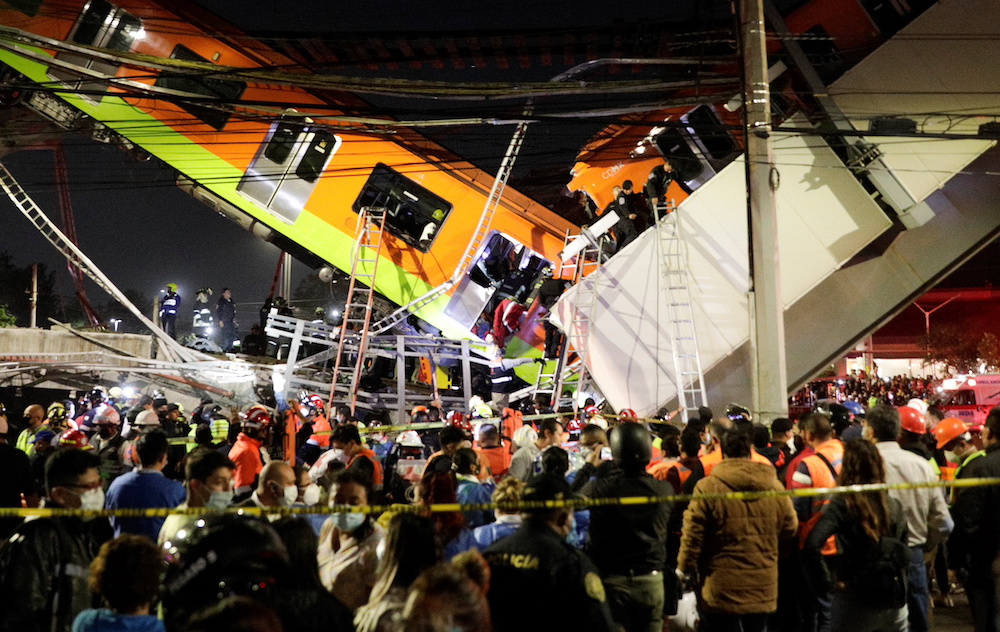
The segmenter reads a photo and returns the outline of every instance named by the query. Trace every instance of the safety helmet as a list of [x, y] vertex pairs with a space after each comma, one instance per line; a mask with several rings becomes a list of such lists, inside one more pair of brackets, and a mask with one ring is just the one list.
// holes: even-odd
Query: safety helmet
[[926, 434], [926, 423], [924, 417], [919, 411], [912, 407], [908, 406], [903, 406], [898, 408], [900, 419], [902, 429], [909, 432], [920, 435]]
[[443, 209], [435, 209], [432, 214], [432, 219], [439, 222], [444, 219], [445, 215]]
[[753, 421], [752, 415], [749, 409], [739, 404], [731, 403], [726, 410], [726, 416], [731, 420], [736, 421], [740, 419], [744, 419], [749, 422]]
[[67, 430], [60, 435], [58, 443], [60, 448], [71, 448], [85, 450], [89, 450], [93, 448], [89, 444], [87, 436], [81, 430]]
[[619, 424], [610, 431], [610, 446], [614, 460], [621, 468], [634, 470], [646, 467], [652, 458], [652, 441], [650, 433], [643, 425], [635, 423]]
[[584, 411], [585, 415], [589, 417], [600, 416], [600, 409], [595, 405], [591, 405], [585, 407]]
[[933, 434], [936, 439], [936, 445], [938, 449], [943, 449], [945, 445], [958, 438], [963, 438], [966, 440], [971, 440], [968, 429], [963, 421], [957, 418], [951, 417], [941, 420], [933, 430]]
[[161, 424], [158, 414], [152, 410], [143, 410], [136, 415], [134, 425], [139, 426], [157, 426]]
[[272, 421], [270, 414], [264, 406], [258, 404], [253, 406], [245, 413], [241, 414], [241, 425], [244, 429], [259, 430], [270, 428]]
[[492, 408], [487, 404], [483, 403], [475, 407], [472, 414], [473, 418], [485, 419], [494, 417], [494, 412]]
[[638, 419], [637, 413], [632, 409], [624, 409], [620, 411], [619, 416], [622, 421], [633, 421]]
[[472, 432], [472, 424], [470, 419], [463, 413], [459, 411], [452, 410], [447, 413], [446, 418], [447, 423], [450, 425], [466, 432]]
[[517, 429], [514, 433], [512, 440], [519, 448], [522, 448], [537, 441], [538, 437], [537, 432], [531, 426], [526, 424]]
[[906, 406], [913, 408], [918, 411], [921, 415], [926, 416], [928, 410], [928, 406], [926, 402], [921, 399], [917, 398], [911, 398], [906, 404]]
[[837, 435], [841, 435], [848, 426], [850, 426], [853, 416], [848, 408], [838, 403], [829, 403], [824, 405], [820, 405], [816, 407], [815, 411], [827, 415], [830, 419], [831, 425]]
[[403, 447], [423, 447], [423, 444], [417, 431], [413, 430], [409, 430], [401, 433], [397, 439], [397, 444]]
[[209, 403], [201, 407], [200, 411], [196, 411], [194, 418], [199, 423], [211, 424], [216, 419], [225, 417], [220, 412], [222, 408], [220, 405]]
[[572, 435], [581, 433], [586, 424], [585, 424], [583, 420], [577, 417], [575, 417], [566, 422], [566, 431]]
[[325, 403], [323, 398], [316, 394], [305, 394], [300, 396], [300, 402], [310, 415], [317, 415], [325, 413]]
[[99, 426], [119, 426], [121, 422], [120, 414], [113, 406], [107, 405], [103, 405], [98, 408], [93, 418], [91, 424]]
[[178, 288], [177, 284], [173, 283], [170, 283], [166, 284], [166, 289], [171, 292], [175, 292]]
[[231, 515], [219, 515], [201, 518], [190, 527], [182, 530], [164, 546], [168, 567], [164, 577], [162, 602], [166, 624], [169, 629], [183, 629], [194, 613], [229, 596], [239, 595], [267, 601], [271, 598], [274, 588], [286, 580], [290, 571], [287, 551], [277, 533], [264, 521], [253, 518]]
[[273, 300], [273, 306], [277, 308], [285, 307], [287, 304], [286, 300], [283, 297], [279, 296]]
[[105, 402], [107, 398], [105, 393], [103, 389], [99, 387], [95, 387], [88, 393], [87, 398], [94, 405]]
[[428, 407], [423, 405], [417, 405], [412, 408], [410, 414], [411, 418], [421, 413], [429, 413]]
[[855, 418], [864, 417], [866, 413], [863, 405], [859, 402], [851, 400], [845, 400], [842, 404]]
[[111, 399], [120, 399], [123, 395], [123, 390], [120, 386], [115, 386], [110, 389], [108, 394]]
[[68, 420], [68, 414], [64, 404], [60, 402], [54, 402], [47, 408], [47, 418], [58, 425], [62, 425]]
[[211, 287], [202, 287], [197, 290], [196, 294], [203, 294], [207, 296], [209, 296], [213, 295], [213, 291]]

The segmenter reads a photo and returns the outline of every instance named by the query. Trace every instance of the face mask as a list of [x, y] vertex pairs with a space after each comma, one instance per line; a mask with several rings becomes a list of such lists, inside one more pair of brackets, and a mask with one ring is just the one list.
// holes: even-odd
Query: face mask
[[104, 508], [105, 500], [105, 495], [103, 489], [99, 487], [94, 489], [92, 489], [77, 495], [80, 499], [81, 504], [80, 508], [84, 510], [100, 510]]
[[298, 497], [298, 487], [294, 485], [283, 488], [282, 506], [290, 506], [295, 503]]
[[319, 503], [321, 492], [319, 484], [312, 483], [306, 487], [303, 496], [303, 503], [307, 506], [313, 506]]
[[212, 490], [205, 506], [205, 508], [222, 510], [227, 508], [231, 503], [235, 493], [231, 490], [217, 491]]
[[111, 438], [113, 436], [114, 432], [113, 428], [105, 426], [100, 426], [98, 433], [101, 438], [106, 440]]
[[945, 450], [944, 455], [947, 461], [951, 463], [961, 464], [961, 460], [955, 452], [949, 450]]
[[341, 462], [346, 464], [346, 462], [343, 450], [334, 448], [329, 452], [329, 458], [332, 460]]
[[333, 522], [339, 531], [346, 533], [351, 533], [360, 527], [365, 521], [366, 515], [362, 513], [336, 513], [332, 515]]

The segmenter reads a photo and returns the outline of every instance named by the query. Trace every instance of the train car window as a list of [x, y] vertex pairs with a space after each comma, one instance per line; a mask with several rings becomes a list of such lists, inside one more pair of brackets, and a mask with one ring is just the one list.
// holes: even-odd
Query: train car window
[[384, 164], [378, 163], [352, 207], [355, 212], [359, 212], [364, 207], [383, 207], [387, 209], [386, 227], [389, 232], [409, 245], [424, 253], [428, 252], [436, 237], [440, 228], [452, 210], [452, 204]]
[[142, 22], [137, 18], [129, 14], [122, 11], [119, 15], [117, 27], [112, 31], [111, 36], [107, 44], [107, 48], [125, 52], [130, 50], [132, 44], [143, 31]]
[[332, 133], [321, 130], [315, 132], [311, 141], [296, 169], [295, 174], [302, 179], [308, 182], [315, 182], [322, 172], [329, 158], [338, 146], [336, 137]]
[[267, 145], [263, 153], [267, 159], [279, 165], [286, 163], [296, 143], [304, 130], [302, 124], [291, 123], [283, 121], [279, 124]]
[[110, 21], [110, 17], [115, 9], [111, 4], [102, 0], [92, 0], [83, 14], [71, 39], [76, 43], [86, 45], [92, 45], [97, 44], [105, 27]]
[[[178, 75], [163, 70], [155, 82], [156, 86], [200, 95], [219, 100], [220, 104], [230, 104], [239, 100], [246, 89], [246, 82], [204, 76]], [[224, 128], [232, 113], [227, 110], [189, 102], [179, 101], [177, 105], [213, 128], [220, 131]], [[209, 61], [185, 46], [178, 44], [170, 55], [172, 59], [191, 61], [207, 62]]]
[[7, 3], [17, 10], [31, 17], [33, 17], [37, 15], [44, 0], [6, 0]]
[[736, 142], [712, 109], [708, 106], [702, 105], [689, 112], [685, 118], [688, 126], [699, 140], [711, 159], [718, 160], [725, 160], [731, 157], [733, 153], [739, 151]]
[[655, 140], [657, 147], [663, 156], [668, 159], [682, 181], [690, 181], [699, 177], [704, 170], [703, 164], [690, 146], [683, 132], [675, 128], [667, 128], [657, 136]]

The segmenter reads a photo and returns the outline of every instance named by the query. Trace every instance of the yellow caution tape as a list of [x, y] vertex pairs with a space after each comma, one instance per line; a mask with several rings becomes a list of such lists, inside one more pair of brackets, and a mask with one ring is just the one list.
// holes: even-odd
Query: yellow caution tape
[[387, 512], [433, 513], [500, 510], [510, 512], [522, 510], [561, 508], [587, 509], [595, 507], [626, 506], [713, 500], [749, 501], [777, 497], [797, 498], [884, 491], [936, 488], [968, 488], [1000, 485], [1000, 478], [971, 478], [952, 481], [938, 481], [922, 483], [867, 484], [825, 488], [808, 488], [785, 490], [742, 491], [706, 494], [677, 494], [664, 496], [601, 498], [576, 498], [564, 500], [471, 504], [448, 503], [429, 505], [381, 505], [359, 506], [340, 505], [305, 507], [233, 507], [222, 510], [202, 508], [162, 508], [89, 510], [61, 508], [0, 508], [0, 517], [47, 517], [66, 516], [87, 518], [104, 517], [143, 518], [159, 518], [175, 515], [199, 516], [225, 514], [260, 516], [285, 516], [344, 513], [381, 514]]

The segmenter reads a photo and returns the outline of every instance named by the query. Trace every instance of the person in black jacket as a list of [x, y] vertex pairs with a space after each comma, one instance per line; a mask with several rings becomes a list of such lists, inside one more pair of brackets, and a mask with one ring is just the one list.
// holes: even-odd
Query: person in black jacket
[[[555, 630], [586, 630], [594, 632], [605, 632], [613, 629], [603, 584], [594, 565], [587, 556], [567, 543], [566, 538], [572, 528], [573, 509], [569, 508], [548, 508], [524, 511], [523, 524], [515, 533], [494, 543], [483, 554], [491, 569], [491, 584], [489, 598], [495, 632], [551, 632]], [[556, 501], [570, 498], [572, 492], [564, 479], [543, 473], [530, 480], [522, 497], [523, 501]], [[527, 594], [534, 600], [543, 600], [546, 605], [529, 611], [511, 605], [523, 602]]]
[[[967, 487], [958, 494], [952, 510], [955, 528], [948, 543], [951, 566], [957, 570], [964, 583], [971, 607], [976, 631], [1000, 631], [1000, 606], [997, 602], [997, 589], [1000, 584], [997, 573], [1000, 562], [1000, 487], [994, 486]], [[1000, 478], [1000, 407], [994, 407], [988, 414], [983, 431], [985, 455], [970, 462], [962, 474], [972, 478]]]
[[229, 288], [223, 288], [221, 297], [218, 302], [216, 314], [221, 333], [219, 346], [226, 352], [232, 351], [234, 342], [239, 339], [237, 328], [235, 306], [232, 300], [232, 295]]
[[[627, 506], [595, 507], [591, 509], [590, 540], [588, 551], [600, 571], [614, 620], [628, 632], [636, 632], [662, 628], [664, 607], [664, 574], [670, 505], [662, 503]], [[648, 497], [670, 495], [673, 491], [667, 482], [659, 481], [644, 471], [651, 458], [652, 447], [650, 431], [639, 423], [622, 423], [610, 432], [611, 453], [618, 470], [610, 476], [595, 478], [583, 487], [580, 494], [592, 498]]]
[[[98, 519], [88, 522], [78, 517], [59, 516], [28, 521], [20, 526], [5, 545], [0, 556], [0, 630], [7, 632], [69, 632], [76, 615], [94, 605], [88, 581], [88, 569], [103, 540], [112, 535], [106, 519]], [[56, 452], [46, 464], [46, 507], [102, 509], [105, 503], [98, 467], [98, 459], [91, 451], [64, 449]], [[105, 533], [97, 534], [100, 526], [105, 527]]]

